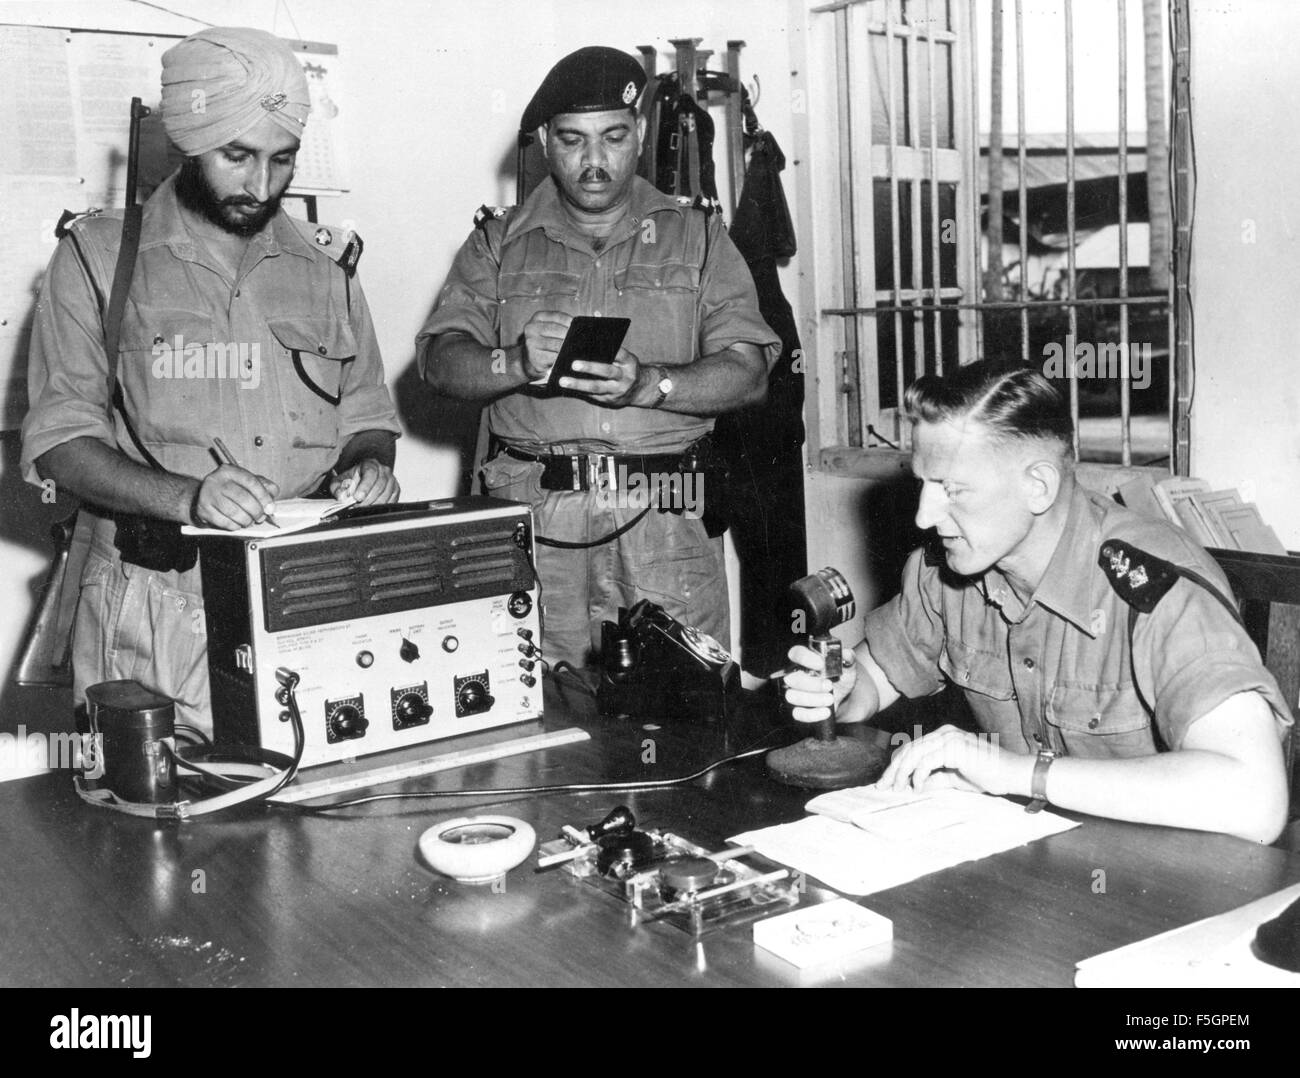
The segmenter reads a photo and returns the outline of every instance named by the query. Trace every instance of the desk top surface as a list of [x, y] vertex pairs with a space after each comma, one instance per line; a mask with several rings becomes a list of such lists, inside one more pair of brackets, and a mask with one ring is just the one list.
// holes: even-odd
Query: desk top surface
[[[293, 816], [259, 809], [185, 824], [158, 824], [88, 807], [76, 798], [67, 771], [0, 784], [0, 909], [0, 984], [37, 986], [784, 986], [827, 983], [873, 986], [1068, 986], [1080, 959], [1231, 909], [1300, 881], [1300, 857], [1232, 838], [1083, 817], [1083, 826], [990, 858], [961, 865], [860, 900], [894, 922], [895, 941], [829, 967], [802, 972], [753, 945], [750, 926], [733, 926], [696, 941], [668, 923], [631, 925], [628, 906], [559, 870], [535, 874], [532, 859], [508, 874], [503, 889], [458, 884], [425, 868], [416, 851], [420, 834], [437, 822], [466, 814], [503, 813], [529, 822], [544, 842], [563, 825], [593, 823], [619, 802], [629, 804], [641, 826], [665, 828], [712, 850], [742, 830], [797, 819], [811, 794], [772, 782], [760, 757], [725, 766], [689, 786], [651, 791], [381, 802], [330, 816]], [[580, 725], [593, 740], [406, 781], [400, 789], [466, 789], [611, 780], [657, 780], [684, 775], [771, 732], [771, 719], [746, 714], [724, 727], [601, 721], [580, 693], [550, 689], [547, 719], [474, 736], [471, 745]], [[803, 903], [837, 897], [810, 880]], [[885, 748], [884, 734], [857, 732]]]

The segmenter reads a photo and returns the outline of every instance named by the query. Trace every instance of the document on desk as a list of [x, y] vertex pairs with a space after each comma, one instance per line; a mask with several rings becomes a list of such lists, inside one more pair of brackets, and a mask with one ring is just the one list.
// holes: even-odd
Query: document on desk
[[1253, 952], [1251, 946], [1260, 925], [1276, 917], [1300, 896], [1299, 884], [1225, 913], [1083, 960], [1076, 965], [1075, 987], [1279, 987], [1300, 988], [1300, 975], [1260, 960]]
[[793, 823], [761, 829], [733, 837], [729, 841], [753, 847], [771, 859], [811, 875], [841, 893], [858, 896], [874, 893], [966, 861], [979, 859], [1079, 825], [1050, 812], [1026, 813], [1023, 807], [1000, 797], [950, 790], [927, 793], [900, 793], [878, 790], [874, 785], [822, 794], [804, 806], [814, 814]]

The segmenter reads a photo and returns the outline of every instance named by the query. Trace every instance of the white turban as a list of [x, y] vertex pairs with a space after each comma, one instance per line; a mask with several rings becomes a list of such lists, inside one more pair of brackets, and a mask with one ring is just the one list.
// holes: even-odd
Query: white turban
[[161, 112], [163, 124], [169, 138], [185, 156], [196, 156], [231, 142], [266, 116], [276, 124], [301, 138], [310, 108], [310, 96], [302, 66], [284, 41], [267, 32], [249, 28], [208, 28], [184, 39], [163, 53]]

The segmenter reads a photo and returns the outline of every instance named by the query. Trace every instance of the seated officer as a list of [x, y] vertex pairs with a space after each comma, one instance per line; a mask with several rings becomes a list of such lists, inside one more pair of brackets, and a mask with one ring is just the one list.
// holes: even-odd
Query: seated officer
[[879, 783], [894, 790], [948, 787], [1032, 797], [1031, 809], [1048, 802], [1062, 808], [1120, 819], [1233, 834], [1265, 843], [1277, 837], [1286, 821], [1287, 791], [1281, 743], [1291, 722], [1287, 706], [1238, 620], [1226, 581], [1213, 560], [1180, 529], [1141, 516], [1080, 486], [1074, 476], [1069, 407], [1043, 376], [1031, 369], [978, 362], [945, 377], [925, 376], [908, 388], [904, 405], [913, 425], [913, 472], [921, 484], [917, 525], [934, 531], [930, 545], [913, 553], [904, 570], [901, 594], [867, 615], [865, 637], [839, 683], [819, 677], [820, 658], [804, 647], [790, 651], [802, 670], [788, 676], [786, 696], [800, 722], [824, 719], [833, 694], [841, 721], [863, 721], [899, 698], [935, 694], [948, 680], [962, 689], [982, 733], [975, 735], [947, 725], [898, 749]]

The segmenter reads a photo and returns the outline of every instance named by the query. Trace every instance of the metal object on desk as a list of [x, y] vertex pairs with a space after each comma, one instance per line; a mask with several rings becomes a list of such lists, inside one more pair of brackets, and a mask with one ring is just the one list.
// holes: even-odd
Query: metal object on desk
[[630, 609], [620, 609], [618, 622], [605, 621], [602, 626], [601, 674], [597, 695], [602, 715], [613, 718], [652, 717], [658, 719], [712, 722], [724, 719], [727, 707], [740, 691], [740, 668], [726, 649], [709, 635], [674, 619], [662, 607], [643, 599]]
[[[820, 789], [832, 789], [864, 784], [869, 777], [874, 758], [869, 748], [862, 742], [836, 735], [834, 708], [831, 715], [816, 726], [816, 735], [791, 746], [771, 752], [765, 759], [772, 777], [787, 785]], [[831, 629], [850, 620], [855, 615], [856, 605], [850, 586], [838, 570], [828, 567], [795, 582], [790, 588], [790, 597], [795, 609], [804, 613], [810, 633], [808, 647], [823, 656], [826, 676], [834, 683], [842, 674], [841, 643], [829, 633]]]
[[536, 668], [541, 655], [538, 581], [535, 573], [531, 511], [525, 505], [482, 496], [431, 503], [352, 509], [315, 528], [270, 537], [204, 536], [200, 542], [215, 739], [219, 745], [255, 745], [286, 753], [292, 750], [289, 716], [273, 671], [287, 665], [300, 674], [298, 698], [305, 729], [304, 768], [542, 717], [544, 703]]
[[[799, 903], [799, 883], [785, 867], [761, 872], [739, 859], [755, 854], [753, 848], [734, 848], [711, 852], [677, 835], [659, 830], [635, 830], [631, 814], [619, 807], [599, 825], [585, 829], [564, 828], [566, 838], [543, 844], [539, 849], [539, 868], [564, 862], [567, 873], [631, 905], [635, 923], [663, 920], [697, 938], [723, 928], [750, 923]], [[593, 834], [618, 817], [618, 825]], [[582, 842], [589, 835], [594, 841]]]
[[94, 767], [84, 778], [88, 789], [106, 789], [122, 801], [150, 804], [165, 804], [176, 800], [176, 785], [173, 755], [175, 718], [173, 701], [147, 689], [135, 680], [114, 680], [89, 686], [86, 691], [89, 732], [95, 755]]

